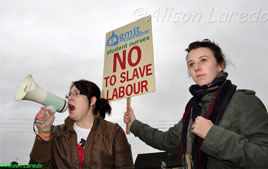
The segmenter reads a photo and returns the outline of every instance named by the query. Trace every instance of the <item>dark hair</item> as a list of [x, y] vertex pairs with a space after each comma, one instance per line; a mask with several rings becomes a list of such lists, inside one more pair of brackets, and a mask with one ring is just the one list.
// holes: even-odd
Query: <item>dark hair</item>
[[96, 104], [95, 108], [94, 113], [96, 116], [99, 112], [101, 118], [104, 119], [106, 114], [110, 115], [111, 113], [111, 107], [108, 101], [109, 100], [103, 99], [105, 98], [100, 98], [101, 94], [99, 87], [94, 83], [90, 81], [81, 79], [82, 80], [75, 81], [72, 83], [71, 88], [74, 86], [78, 89], [79, 89], [81, 94], [86, 95], [89, 101], [89, 105], [92, 97], [95, 96], [97, 100], [96, 99]]
[[215, 43], [209, 40], [209, 39], [205, 39], [202, 41], [197, 41], [190, 43], [187, 49], [185, 49], [187, 52], [188, 53], [186, 58], [186, 60], [190, 51], [201, 47], [205, 47], [211, 49], [215, 57], [218, 64], [222, 64], [223, 63], [225, 68], [225, 57], [223, 53], [222, 54], [222, 49]]

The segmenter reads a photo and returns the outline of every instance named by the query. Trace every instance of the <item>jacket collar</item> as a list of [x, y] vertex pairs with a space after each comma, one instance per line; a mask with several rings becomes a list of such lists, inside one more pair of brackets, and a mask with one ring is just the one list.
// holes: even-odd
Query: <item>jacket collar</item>
[[[72, 132], [75, 132], [73, 128], [74, 123], [74, 119], [73, 121], [69, 116], [65, 119], [65, 125], [67, 129], [68, 130]], [[98, 124], [101, 119], [100, 120], [100, 116], [96, 115], [94, 116], [94, 120], [93, 124], [92, 129], [95, 129], [96, 128]]]

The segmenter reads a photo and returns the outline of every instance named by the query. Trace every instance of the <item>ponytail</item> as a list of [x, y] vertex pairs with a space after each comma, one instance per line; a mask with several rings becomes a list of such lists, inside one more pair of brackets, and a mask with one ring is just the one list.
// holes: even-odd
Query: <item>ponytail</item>
[[101, 119], [105, 119], [105, 115], [107, 114], [110, 115], [111, 113], [111, 109], [112, 109], [107, 99], [101, 98], [99, 99], [97, 99], [95, 110], [94, 114], [98, 114], [99, 112]]

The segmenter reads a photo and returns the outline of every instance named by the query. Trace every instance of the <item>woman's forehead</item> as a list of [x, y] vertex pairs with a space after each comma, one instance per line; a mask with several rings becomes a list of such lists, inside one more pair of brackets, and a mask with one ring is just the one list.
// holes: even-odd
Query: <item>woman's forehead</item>
[[75, 91], [73, 92], [77, 91], [81, 91], [74, 85], [73, 85], [70, 91]]
[[212, 50], [208, 48], [204, 47], [199, 47], [201, 48], [194, 49], [189, 52], [187, 59], [188, 61], [194, 59], [198, 59], [205, 56], [208, 57], [214, 56], [214, 54]]

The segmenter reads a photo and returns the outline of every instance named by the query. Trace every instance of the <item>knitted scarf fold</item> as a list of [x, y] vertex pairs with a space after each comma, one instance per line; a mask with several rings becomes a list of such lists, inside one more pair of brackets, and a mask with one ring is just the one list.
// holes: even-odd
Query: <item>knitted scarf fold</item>
[[202, 144], [203, 139], [191, 133], [191, 127], [194, 122], [195, 118], [200, 115], [201, 108], [199, 103], [204, 96], [210, 93], [216, 92], [215, 96], [210, 105], [209, 108], [204, 117], [211, 120], [214, 125], [218, 125], [230, 100], [232, 96], [236, 90], [236, 86], [232, 84], [230, 80], [226, 80], [228, 74], [224, 72], [220, 72], [217, 76], [213, 81], [211, 86], [204, 86], [192, 85], [189, 90], [193, 96], [187, 104], [185, 110], [182, 121], [183, 125], [182, 128], [181, 137], [180, 156], [182, 157], [184, 166], [187, 169], [205, 169], [207, 161], [207, 154], [201, 151], [200, 148]]

